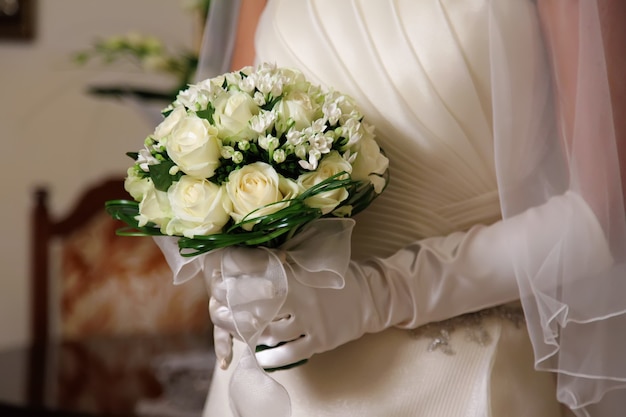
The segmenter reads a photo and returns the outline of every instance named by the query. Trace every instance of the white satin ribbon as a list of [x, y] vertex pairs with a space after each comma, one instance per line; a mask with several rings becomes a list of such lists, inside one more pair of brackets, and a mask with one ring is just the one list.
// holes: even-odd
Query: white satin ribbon
[[219, 249], [191, 258], [182, 257], [179, 252], [176, 238], [161, 237], [155, 238], [174, 274], [174, 284], [181, 284], [202, 272], [209, 290], [218, 282], [225, 284], [227, 301], [238, 335], [247, 347], [232, 375], [229, 388], [231, 409], [237, 417], [263, 416], [288, 417], [292, 414], [289, 396], [285, 388], [268, 375], [257, 363], [255, 354], [258, 338], [279, 312], [286, 299], [288, 287], [288, 272], [302, 284], [317, 288], [342, 288], [351, 256], [351, 235], [355, 222], [351, 219], [320, 219], [312, 223], [278, 249], [235, 247]]

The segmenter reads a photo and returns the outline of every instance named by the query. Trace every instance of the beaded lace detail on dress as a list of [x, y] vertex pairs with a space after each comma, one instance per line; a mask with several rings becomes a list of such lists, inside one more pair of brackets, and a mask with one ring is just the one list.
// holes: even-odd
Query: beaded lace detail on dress
[[451, 342], [452, 335], [455, 331], [464, 330], [468, 341], [476, 343], [481, 346], [485, 346], [492, 342], [491, 336], [484, 325], [484, 320], [491, 318], [498, 318], [506, 320], [510, 322], [517, 328], [521, 328], [524, 322], [524, 314], [522, 308], [518, 305], [505, 305], [459, 316], [444, 321], [427, 324], [418, 328], [409, 330], [409, 334], [414, 338], [430, 338], [432, 342], [428, 343], [427, 352], [439, 351], [447, 355], [453, 355], [456, 353]]

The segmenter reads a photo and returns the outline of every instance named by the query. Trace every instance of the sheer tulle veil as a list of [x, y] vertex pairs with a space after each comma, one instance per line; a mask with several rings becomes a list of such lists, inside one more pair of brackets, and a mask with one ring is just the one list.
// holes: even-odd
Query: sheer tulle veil
[[[581, 416], [622, 416], [625, 403], [620, 389], [626, 387], [626, 221], [614, 122], [597, 0], [566, 2], [574, 5], [562, 19], [567, 19], [568, 25], [554, 26], [552, 32], [543, 28], [527, 28], [533, 43], [508, 38], [497, 19], [490, 19], [490, 61], [492, 77], [493, 127], [498, 181], [503, 217], [507, 218], [549, 202], [552, 197], [567, 194], [583, 200], [588, 210], [583, 217], [579, 211], [564, 213], [568, 227], [560, 230], [561, 239], [538, 257], [533, 247], [537, 237], [528, 236], [527, 247], [516, 245], [515, 270], [538, 369], [556, 372], [558, 376], [558, 398]], [[239, 0], [212, 0], [197, 79], [203, 79], [227, 71], [230, 63]], [[568, 51], [572, 71], [564, 71], [557, 50], [559, 36], [573, 37], [574, 49]], [[589, 218], [596, 220], [595, 229], [603, 231], [600, 241], [590, 238]], [[509, 65], [516, 53], [528, 57], [528, 65], [521, 67]], [[525, 82], [524, 97], [512, 96], [510, 86]], [[509, 0], [492, 0], [491, 8], [506, 7]], [[609, 254], [601, 260], [597, 259], [597, 253]], [[535, 60], [538, 54], [546, 59]]]
[[[624, 413], [623, 393], [614, 390], [626, 387], [626, 362], [622, 359], [626, 348], [626, 297], [626, 235], [624, 206], [614, 122], [597, 1], [562, 2], [578, 5], [559, 15], [551, 28], [544, 28], [544, 38], [537, 41], [536, 48], [544, 48], [548, 59], [534, 67], [533, 80], [507, 65], [509, 54], [525, 52], [511, 49], [511, 40], [502, 39], [496, 22], [491, 29], [491, 53], [493, 78], [494, 128], [498, 181], [503, 217], [509, 217], [547, 201], [553, 196], [569, 192], [581, 197], [593, 212], [604, 234], [604, 242], [591, 241], [586, 245], [578, 240], [586, 239], [589, 222], [572, 213], [564, 213], [568, 225], [562, 239], [539, 259], [525, 256], [532, 248], [522, 248], [515, 261], [515, 269], [528, 326], [534, 348], [537, 368], [558, 372], [558, 399], [573, 408], [579, 416], [618, 416]], [[528, 88], [524, 97], [510, 97], [507, 86], [517, 82], [526, 82]], [[608, 265], [594, 257], [600, 244], [606, 244], [612, 260]], [[557, 51], [564, 36], [573, 37], [568, 43], [571, 50]], [[564, 65], [572, 65], [571, 70], [564, 71]], [[569, 33], [558, 33], [567, 26]], [[565, 52], [569, 63], [562, 59]]]

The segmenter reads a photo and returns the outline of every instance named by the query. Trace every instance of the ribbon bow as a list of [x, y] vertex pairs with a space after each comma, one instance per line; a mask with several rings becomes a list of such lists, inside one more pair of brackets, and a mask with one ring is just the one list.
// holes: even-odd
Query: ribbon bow
[[238, 334], [247, 347], [232, 375], [229, 388], [231, 409], [237, 417], [265, 415], [290, 417], [291, 407], [289, 396], [285, 388], [267, 374], [256, 361], [255, 351], [259, 337], [278, 313], [286, 300], [289, 274], [301, 283], [316, 288], [342, 288], [351, 256], [351, 235], [355, 222], [351, 219], [319, 219], [311, 223], [295, 236], [277, 249], [238, 247], [221, 248], [193, 258], [183, 257], [178, 253], [177, 238], [161, 237], [155, 238], [174, 274], [174, 284], [181, 284], [202, 272], [211, 288], [217, 279], [226, 288], [226, 299], [233, 316], [234, 324]]

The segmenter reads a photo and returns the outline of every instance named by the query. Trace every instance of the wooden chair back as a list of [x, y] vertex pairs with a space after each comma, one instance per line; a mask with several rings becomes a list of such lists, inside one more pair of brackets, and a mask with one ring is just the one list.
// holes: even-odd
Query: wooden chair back
[[[35, 203], [32, 215], [32, 263], [31, 332], [33, 342], [45, 342], [51, 335], [51, 318], [56, 308], [60, 312], [61, 338], [78, 338], [111, 333], [153, 333], [211, 331], [208, 313], [208, 296], [202, 279], [194, 279], [180, 286], [172, 285], [171, 272], [156, 244], [148, 237], [123, 237], [115, 235], [115, 230], [123, 225], [105, 213], [104, 204], [107, 200], [131, 198], [124, 189], [122, 178], [108, 178], [84, 190], [68, 214], [57, 219], [50, 215], [47, 189], [42, 187], [35, 191]], [[51, 259], [51, 247], [54, 242], [60, 242], [60, 270], [53, 274], [52, 267], [59, 264], [59, 259]], [[54, 286], [58, 286], [59, 291], [50, 291]]]

